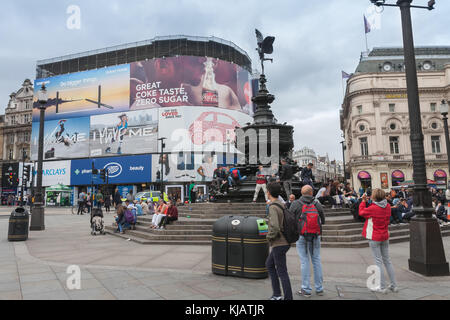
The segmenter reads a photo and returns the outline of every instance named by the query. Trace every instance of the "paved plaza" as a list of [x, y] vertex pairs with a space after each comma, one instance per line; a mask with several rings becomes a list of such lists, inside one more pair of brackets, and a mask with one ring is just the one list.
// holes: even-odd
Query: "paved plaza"
[[[89, 216], [72, 215], [69, 209], [48, 208], [46, 212], [46, 231], [31, 232], [27, 242], [7, 242], [9, 212], [12, 208], [1, 207], [0, 212], [0, 299], [120, 299], [137, 300], [144, 299], [167, 300], [265, 300], [272, 295], [269, 279], [257, 280], [218, 276], [211, 273], [211, 246], [143, 245], [109, 235], [101, 236], [91, 236], [89, 225]], [[313, 295], [310, 300], [351, 299], [375, 300], [380, 299], [440, 299], [450, 300], [450, 277], [439, 277], [427, 278], [409, 271], [407, 266], [409, 254], [409, 243], [391, 244], [390, 251], [400, 289], [399, 293], [390, 293], [386, 295], [371, 293], [366, 286], [368, 276], [366, 268], [374, 262], [369, 248], [351, 249], [322, 248], [325, 295], [320, 297]], [[288, 253], [288, 266], [294, 291], [300, 289], [300, 265], [296, 249], [292, 248]], [[68, 290], [66, 281], [70, 275], [66, 272], [69, 265], [78, 265], [81, 270], [81, 290]], [[448, 260], [450, 257], [450, 239], [446, 237], [444, 243]], [[114, 214], [105, 215], [106, 224], [112, 223]], [[294, 295], [294, 299], [308, 299]]]

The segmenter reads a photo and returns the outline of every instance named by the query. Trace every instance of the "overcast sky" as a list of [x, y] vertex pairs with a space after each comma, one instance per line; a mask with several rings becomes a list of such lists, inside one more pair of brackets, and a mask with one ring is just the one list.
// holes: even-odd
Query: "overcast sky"
[[[199, 0], [195, 1], [107, 0], [70, 0], [53, 0], [29, 1], [2, 0], [0, 4], [0, 112], [4, 112], [10, 93], [19, 89], [24, 79], [34, 80], [37, 60], [148, 39], [158, 36], [182, 34], [186, 35], [215, 36], [232, 41], [246, 51], [252, 59], [254, 68], [259, 68], [254, 31], [257, 27], [263, 34], [275, 36], [273, 63], [265, 65], [269, 91], [277, 97], [272, 106], [276, 118], [281, 122], [286, 121], [295, 126], [295, 149], [308, 145], [321, 155], [328, 153], [331, 158], [342, 159], [341, 146], [341, 132], [339, 128], [339, 111], [343, 96], [341, 77], [341, 70], [353, 73], [359, 61], [361, 52], [365, 50], [363, 15], [370, 6], [370, 0], [295, 0], [263, 1], [257, 0], [231, 1]], [[436, 11], [413, 10], [413, 24], [416, 45], [450, 45], [449, 21], [450, 1], [437, 0]], [[368, 34], [369, 47], [402, 46], [400, 15], [398, 8], [386, 8], [381, 14], [381, 28]], [[66, 23], [69, 16], [66, 12], [69, 5], [78, 5], [81, 10], [81, 30], [68, 30]], [[427, 0], [415, 0], [414, 4], [426, 4]], [[397, 0], [386, 0], [391, 4]]]

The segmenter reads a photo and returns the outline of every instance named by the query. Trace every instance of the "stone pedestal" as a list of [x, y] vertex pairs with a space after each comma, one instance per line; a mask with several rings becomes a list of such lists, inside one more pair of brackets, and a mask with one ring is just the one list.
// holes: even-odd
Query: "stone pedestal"
[[411, 220], [410, 227], [410, 250], [409, 269], [414, 272], [427, 276], [449, 276], [449, 265], [446, 261], [441, 234], [440, 226], [436, 219], [432, 218], [415, 218]]

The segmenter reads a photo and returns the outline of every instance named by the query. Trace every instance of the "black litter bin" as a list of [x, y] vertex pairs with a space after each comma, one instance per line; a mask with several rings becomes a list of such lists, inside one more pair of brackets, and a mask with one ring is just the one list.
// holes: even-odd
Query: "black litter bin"
[[265, 220], [261, 218], [249, 216], [227, 216], [219, 219], [213, 224], [212, 251], [212, 272], [219, 275], [232, 276], [257, 279], [267, 278], [268, 274], [265, 263], [269, 253], [269, 245], [266, 238], [268, 227]]
[[12, 211], [9, 221], [8, 236], [8, 241], [24, 241], [28, 239], [29, 218], [29, 214], [27, 210], [23, 207], [19, 207]]

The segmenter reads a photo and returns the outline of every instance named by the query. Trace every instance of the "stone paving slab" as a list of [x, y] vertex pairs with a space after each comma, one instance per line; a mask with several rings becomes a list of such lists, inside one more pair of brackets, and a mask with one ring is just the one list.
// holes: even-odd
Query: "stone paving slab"
[[[88, 227], [89, 216], [78, 216], [54, 210], [46, 218], [46, 230], [41, 232], [31, 232], [29, 242], [7, 242], [7, 219], [0, 219], [0, 299], [40, 299], [44, 300], [65, 299], [105, 299], [138, 300], [142, 299], [239, 300], [266, 300], [271, 294], [270, 279], [257, 280], [219, 276], [211, 273], [211, 248], [207, 246], [178, 246], [156, 245], [144, 246], [117, 238], [108, 236], [96, 237], [91, 236]], [[369, 291], [365, 286], [368, 275], [365, 270], [374, 261], [369, 249], [342, 249], [322, 248], [321, 253], [324, 272], [324, 283], [325, 295], [320, 297], [313, 294], [310, 300], [400, 300], [405, 299], [446, 300], [450, 299], [450, 277], [426, 277], [408, 271], [409, 243], [390, 244], [390, 253], [400, 288], [399, 293], [376, 294]], [[299, 290], [301, 281], [300, 263], [295, 247], [287, 253], [287, 261], [295, 300], [305, 300], [306, 298], [295, 295], [295, 291]], [[81, 290], [69, 290], [65, 284], [69, 275], [65, 272], [70, 264], [78, 264], [81, 269]], [[450, 238], [444, 238], [444, 246], [450, 249]]]

